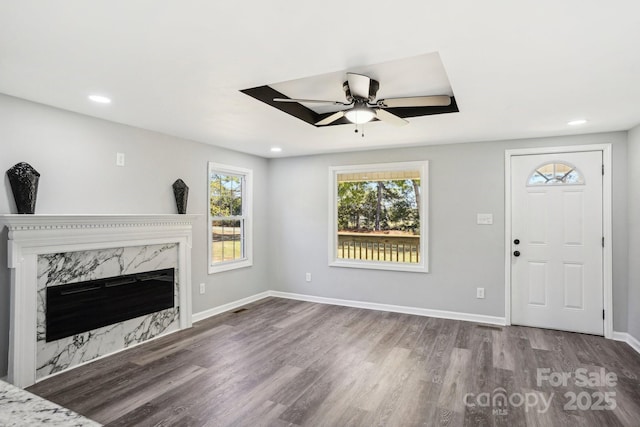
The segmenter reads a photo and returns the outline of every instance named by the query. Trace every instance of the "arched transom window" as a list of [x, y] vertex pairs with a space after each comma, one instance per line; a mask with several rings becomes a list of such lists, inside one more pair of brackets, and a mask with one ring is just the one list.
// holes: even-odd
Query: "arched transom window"
[[567, 163], [559, 162], [551, 162], [538, 167], [529, 177], [527, 183], [528, 186], [554, 185], [577, 185], [584, 184], [584, 176], [575, 167]]

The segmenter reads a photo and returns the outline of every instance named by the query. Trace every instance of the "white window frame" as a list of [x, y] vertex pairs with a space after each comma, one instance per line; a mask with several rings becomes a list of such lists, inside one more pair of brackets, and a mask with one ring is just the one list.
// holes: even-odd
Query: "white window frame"
[[[207, 177], [207, 215], [208, 223], [207, 227], [208, 237], [208, 273], [212, 274], [225, 271], [253, 266], [253, 229], [252, 225], [253, 207], [253, 171], [249, 169], [212, 162], [208, 162]], [[243, 176], [244, 180], [242, 191], [242, 215], [237, 218], [244, 220], [244, 257], [239, 259], [214, 263], [212, 259], [213, 254], [212, 245], [212, 222], [213, 218], [211, 214], [210, 203], [210, 178], [212, 171], [223, 174], [238, 175]]]
[[[328, 258], [329, 266], [339, 267], [369, 269], [429, 273], [428, 232], [429, 219], [427, 205], [429, 198], [428, 161], [424, 161], [416, 161], [389, 163], [337, 166], [329, 166], [329, 239]], [[338, 236], [337, 203], [337, 178], [339, 174], [346, 173], [383, 171], [396, 171], [399, 170], [420, 170], [420, 186], [421, 190], [419, 211], [420, 221], [420, 262], [415, 264], [391, 262], [347, 259], [337, 257]]]

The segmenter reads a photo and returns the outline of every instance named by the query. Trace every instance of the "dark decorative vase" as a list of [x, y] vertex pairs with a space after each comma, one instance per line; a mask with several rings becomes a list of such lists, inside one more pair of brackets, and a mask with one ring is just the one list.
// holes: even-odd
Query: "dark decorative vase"
[[172, 185], [175, 197], [177, 209], [179, 214], [186, 214], [188, 197], [189, 188], [182, 179], [177, 179]]
[[12, 190], [18, 213], [19, 214], [34, 214], [37, 195], [38, 185], [40, 174], [32, 166], [25, 162], [21, 162], [6, 171]]

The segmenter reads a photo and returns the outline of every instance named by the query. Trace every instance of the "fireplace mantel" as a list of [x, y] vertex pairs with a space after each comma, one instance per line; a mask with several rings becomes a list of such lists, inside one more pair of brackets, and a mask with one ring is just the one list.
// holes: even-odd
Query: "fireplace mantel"
[[38, 257], [50, 254], [168, 244], [177, 245], [178, 285], [180, 311], [179, 316], [179, 329], [191, 327], [191, 264], [192, 224], [200, 215], [21, 215], [0, 215], [0, 230], [6, 226], [8, 230], [8, 266], [11, 271], [11, 294], [9, 358], [8, 380], [19, 387], [26, 387], [36, 382], [36, 344], [37, 314]]
[[1, 214], [0, 222], [8, 227], [10, 232], [34, 231], [43, 230], [96, 229], [108, 229], [120, 227], [139, 227], [178, 226], [184, 225], [189, 226], [201, 215], [150, 214], [91, 214], [85, 215], [63, 214], [36, 214], [32, 215], [18, 214]]

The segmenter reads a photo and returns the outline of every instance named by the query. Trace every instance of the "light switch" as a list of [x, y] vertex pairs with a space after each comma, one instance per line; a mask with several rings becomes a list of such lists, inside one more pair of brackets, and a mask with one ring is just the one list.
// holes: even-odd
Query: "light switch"
[[492, 225], [493, 223], [493, 215], [488, 213], [478, 213], [477, 216], [477, 224], [480, 225]]
[[119, 166], [124, 167], [125, 165], [125, 154], [123, 153], [118, 152], [116, 156], [116, 165]]

